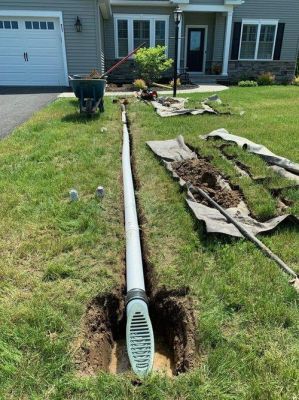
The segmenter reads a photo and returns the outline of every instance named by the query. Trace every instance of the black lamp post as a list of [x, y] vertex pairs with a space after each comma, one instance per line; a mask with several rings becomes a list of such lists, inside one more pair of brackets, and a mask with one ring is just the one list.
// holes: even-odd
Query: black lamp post
[[181, 21], [182, 17], [182, 11], [178, 6], [174, 11], [175, 32], [175, 53], [174, 62], [173, 81], [173, 97], [176, 97], [177, 85], [177, 73], [178, 53], [178, 41], [179, 25]]
[[77, 17], [76, 21], [74, 25], [76, 30], [78, 33], [82, 32], [82, 24], [80, 19], [77, 15]]

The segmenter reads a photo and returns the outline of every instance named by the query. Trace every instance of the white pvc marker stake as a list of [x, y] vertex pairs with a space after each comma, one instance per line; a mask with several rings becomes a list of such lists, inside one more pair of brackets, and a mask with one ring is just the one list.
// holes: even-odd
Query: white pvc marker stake
[[77, 190], [73, 189], [71, 189], [69, 193], [70, 197], [70, 199], [73, 203], [73, 201], [77, 201], [79, 200], [79, 196]]
[[100, 186], [98, 186], [96, 190], [96, 197], [100, 199], [104, 197], [105, 193], [104, 187]]

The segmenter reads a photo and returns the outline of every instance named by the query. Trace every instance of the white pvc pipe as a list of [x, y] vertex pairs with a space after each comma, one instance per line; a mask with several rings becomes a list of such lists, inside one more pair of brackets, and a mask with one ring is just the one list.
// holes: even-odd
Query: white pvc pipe
[[134, 188], [132, 174], [130, 158], [130, 148], [129, 135], [126, 123], [126, 114], [124, 110], [122, 113], [123, 131], [123, 141], [122, 164], [123, 175], [124, 197], [125, 219], [126, 245], [126, 272], [127, 292], [133, 289], [140, 289], [145, 290], [142, 257], [138, 221], [136, 207]]
[[153, 366], [154, 354], [154, 338], [152, 326], [149, 316], [145, 288], [141, 247], [137, 214], [131, 164], [129, 134], [127, 126], [127, 121], [125, 107], [126, 106], [122, 105], [123, 139], [122, 165], [123, 171], [124, 200], [125, 216], [126, 248], [126, 278], [127, 288], [126, 309], [127, 313], [126, 336], [127, 350], [131, 366], [134, 372], [139, 376], [144, 376], [151, 372]]

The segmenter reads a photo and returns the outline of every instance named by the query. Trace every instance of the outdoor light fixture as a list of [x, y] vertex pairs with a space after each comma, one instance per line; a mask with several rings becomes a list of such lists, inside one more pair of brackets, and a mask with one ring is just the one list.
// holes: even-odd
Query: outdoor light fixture
[[181, 21], [182, 15], [182, 11], [179, 6], [174, 10], [174, 20], [176, 24], [179, 24]]
[[177, 85], [177, 73], [178, 55], [178, 42], [179, 24], [181, 23], [182, 15], [182, 10], [178, 6], [174, 11], [175, 32], [175, 51], [174, 64], [173, 83], [173, 97], [176, 97]]
[[76, 29], [77, 32], [82, 32], [82, 24], [80, 19], [77, 15], [77, 17], [76, 21], [74, 25]]

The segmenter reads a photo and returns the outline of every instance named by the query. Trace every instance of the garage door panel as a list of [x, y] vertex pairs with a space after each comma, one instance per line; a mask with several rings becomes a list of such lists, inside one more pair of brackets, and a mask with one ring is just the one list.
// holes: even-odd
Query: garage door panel
[[1, 73], [0, 76], [0, 83], [2, 79], [3, 80], [5, 81], [5, 85], [15, 86], [18, 85], [22, 85], [24, 84], [25, 76], [24, 72], [19, 73], [13, 72], [8, 72], [6, 73]]
[[28, 83], [31, 85], [37, 85], [41, 86], [46, 85], [55, 85], [59, 86], [63, 85], [63, 80], [61, 80], [55, 74], [49, 75], [47, 75], [46, 79], [45, 76], [43, 74], [38, 74], [35, 76], [33, 75]]
[[[10, 60], [8, 60], [6, 59], [3, 63], [1, 60], [1, 56], [0, 59], [0, 63], [1, 67], [0, 72], [0, 76], [1, 74], [7, 71], [10, 72], [21, 72], [25, 73], [26, 71], [26, 66], [24, 66], [24, 60], [23, 62], [19, 62], [19, 60], [14, 60], [13, 56]], [[13, 68], [12, 66], [13, 64]]]
[[[65, 68], [63, 56], [60, 23], [58, 18], [28, 17], [17, 17], [6, 17], [7, 20], [13, 20], [17, 22], [18, 29], [0, 29], [0, 85], [65, 85]], [[24, 60], [24, 53], [28, 54], [28, 60]], [[32, 29], [26, 29], [30, 24]], [[0, 16], [0, 21], [5, 19]], [[38, 27], [38, 29], [33, 29], [33, 26]]]
[[48, 48], [42, 47], [35, 47], [29, 46], [27, 52], [29, 56], [29, 54], [33, 55], [43, 57], [41, 56], [46, 56], [48, 55], [53, 57], [54, 55], [57, 59], [58, 58], [61, 60], [61, 57], [58, 57], [57, 51], [57, 48], [55, 47], [46, 47]]

